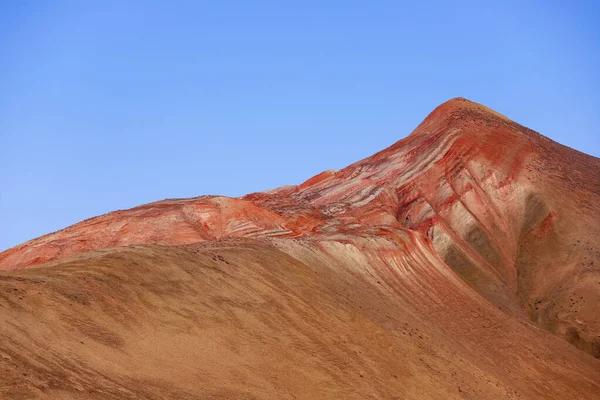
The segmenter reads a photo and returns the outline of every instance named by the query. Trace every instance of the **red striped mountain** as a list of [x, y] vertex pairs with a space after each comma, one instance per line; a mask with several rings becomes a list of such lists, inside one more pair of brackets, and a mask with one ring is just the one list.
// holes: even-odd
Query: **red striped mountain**
[[[528, 398], [591, 398], [600, 388], [600, 364], [578, 350], [600, 358], [600, 242], [600, 160], [561, 145], [477, 103], [458, 98], [440, 105], [407, 137], [376, 154], [340, 170], [324, 172], [301, 184], [234, 198], [215, 196], [166, 200], [95, 217], [0, 253], [0, 269], [17, 277], [72, 264], [83, 270], [98, 260], [117, 254], [123, 257], [144, 258], [149, 249], [161, 258], [172, 252], [220, 250], [213, 261], [233, 257], [231, 251], [250, 251], [258, 257], [253, 263], [270, 265], [269, 256], [315, 268], [324, 268], [343, 281], [356, 278], [404, 311], [387, 311], [416, 316], [431, 339], [439, 335], [444, 344], [465, 338], [468, 350], [455, 350], [500, 381], [500, 385]], [[482, 384], [478, 398], [514, 398]], [[546, 333], [536, 332], [533, 323], [574, 345], [565, 347]], [[555, 378], [558, 382], [535, 388], [539, 374]], [[510, 364], [531, 363], [529, 373], [510, 371]], [[509, 372], [486, 370], [494, 363], [502, 363]], [[474, 357], [471, 352], [489, 352], [489, 359]], [[562, 370], [565, 359], [577, 372]], [[449, 377], [440, 380], [442, 394]]]

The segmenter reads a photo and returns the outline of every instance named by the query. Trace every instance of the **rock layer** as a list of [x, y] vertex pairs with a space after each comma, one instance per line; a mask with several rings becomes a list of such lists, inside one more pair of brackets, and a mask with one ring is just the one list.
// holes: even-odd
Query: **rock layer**
[[[13, 361], [9, 369], [18, 375], [22, 363], [46, 365], [64, 359], [62, 351], [49, 349], [37, 340], [51, 331], [69, 332], [67, 342], [83, 334], [114, 363], [139, 366], [140, 359], [154, 364], [160, 357], [184, 357], [187, 351], [171, 343], [169, 319], [183, 331], [175, 335], [208, 364], [200, 369], [186, 364], [184, 373], [174, 377], [158, 367], [146, 367], [140, 373], [165, 380], [148, 386], [144, 396], [197, 396], [189, 379], [214, 367], [203, 395], [211, 397], [273, 397], [303, 393], [299, 381], [306, 380], [314, 391], [297, 397], [330, 397], [437, 398], [441, 397], [472, 398], [594, 398], [600, 391], [600, 352], [600, 248], [596, 240], [600, 229], [600, 161], [552, 141], [483, 106], [464, 99], [453, 99], [436, 108], [409, 136], [377, 154], [337, 171], [326, 171], [301, 184], [235, 198], [210, 196], [162, 201], [96, 217], [0, 253], [1, 282], [11, 295], [3, 297], [1, 335], [28, 352], [27, 360]], [[91, 362], [93, 373], [82, 378], [80, 364], [69, 366], [69, 375], [93, 399], [94, 373], [119, 376], [102, 384], [111, 396], [123, 390], [141, 394], [140, 375], [99, 365], [84, 347], [70, 361]], [[34, 382], [44, 382], [43, 373], [13, 393], [71, 393], [66, 388], [40, 389]], [[234, 365], [256, 366], [264, 362], [270, 365], [251, 377]], [[262, 346], [270, 352], [287, 348], [288, 358], [277, 359], [256, 350]], [[225, 334], [222, 340], [211, 341], [212, 354], [201, 343], [217, 331]], [[158, 327], [145, 344], [132, 341], [139, 333], [152, 331], [151, 326]], [[15, 340], [18, 330], [29, 330], [27, 323], [36, 327], [36, 334]], [[58, 318], [44, 316], [36, 304], [61, 313]], [[112, 283], [127, 294], [110, 300]], [[66, 297], [75, 307], [63, 310], [57, 301]], [[212, 282], [210, 294], [201, 291], [205, 278]], [[154, 340], [169, 349], [152, 353]], [[82, 280], [84, 287], [67, 289], [70, 282]], [[29, 320], [15, 322], [15, 309]], [[116, 353], [124, 350], [136, 356], [128, 359]], [[246, 376], [245, 384], [237, 384], [235, 377]], [[393, 360], [404, 357], [405, 367]], [[12, 345], [0, 349], [11, 354]], [[220, 350], [229, 356], [219, 360]], [[202, 303], [200, 310], [188, 308]]]

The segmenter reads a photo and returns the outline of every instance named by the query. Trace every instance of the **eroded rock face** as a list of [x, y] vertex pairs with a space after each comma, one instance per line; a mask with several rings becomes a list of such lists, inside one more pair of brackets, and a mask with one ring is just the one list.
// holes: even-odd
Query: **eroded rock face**
[[[437, 107], [409, 136], [377, 154], [337, 171], [326, 171], [301, 184], [235, 198], [207, 196], [189, 199], [166, 200], [96, 217], [0, 253], [0, 270], [16, 270], [68, 258], [95, 250], [134, 245], [180, 246], [241, 238], [275, 246], [281, 252], [307, 265], [326, 262], [343, 271], [372, 277], [372, 285], [393, 298], [398, 297], [405, 308], [412, 308], [416, 315], [456, 313], [456, 318], [441, 318], [436, 328], [455, 334], [462, 329], [476, 329], [473, 322], [463, 313], [470, 307], [487, 307], [488, 323], [499, 327], [498, 317], [533, 322], [589, 354], [600, 358], [600, 246], [597, 240], [600, 233], [600, 160], [556, 143], [483, 106], [464, 99], [453, 99]], [[424, 318], [436, 326], [435, 319]]]

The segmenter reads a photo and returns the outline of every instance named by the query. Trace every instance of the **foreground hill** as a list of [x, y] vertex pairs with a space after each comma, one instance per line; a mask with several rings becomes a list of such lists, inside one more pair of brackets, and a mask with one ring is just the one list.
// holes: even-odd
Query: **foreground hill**
[[600, 160], [558, 144], [478, 104], [456, 98], [436, 108], [411, 135], [379, 153], [339, 171], [326, 171], [302, 184], [236, 198], [211, 196], [163, 201], [96, 217], [0, 253], [0, 369], [0, 394], [12, 398], [51, 397], [72, 398], [491, 398], [598, 398], [600, 391], [600, 245]]

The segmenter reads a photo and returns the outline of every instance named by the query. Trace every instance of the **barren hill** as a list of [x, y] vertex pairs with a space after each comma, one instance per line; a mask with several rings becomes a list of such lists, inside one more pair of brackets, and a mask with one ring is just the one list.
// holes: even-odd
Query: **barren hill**
[[301, 184], [235, 198], [212, 196], [161, 201], [92, 218], [0, 253], [0, 398], [275, 398], [532, 399], [537, 398], [596, 399], [600, 397], [600, 194], [600, 160], [560, 145], [483, 106], [464, 99], [453, 99], [437, 107], [409, 136], [378, 153], [338, 171], [326, 171]]

